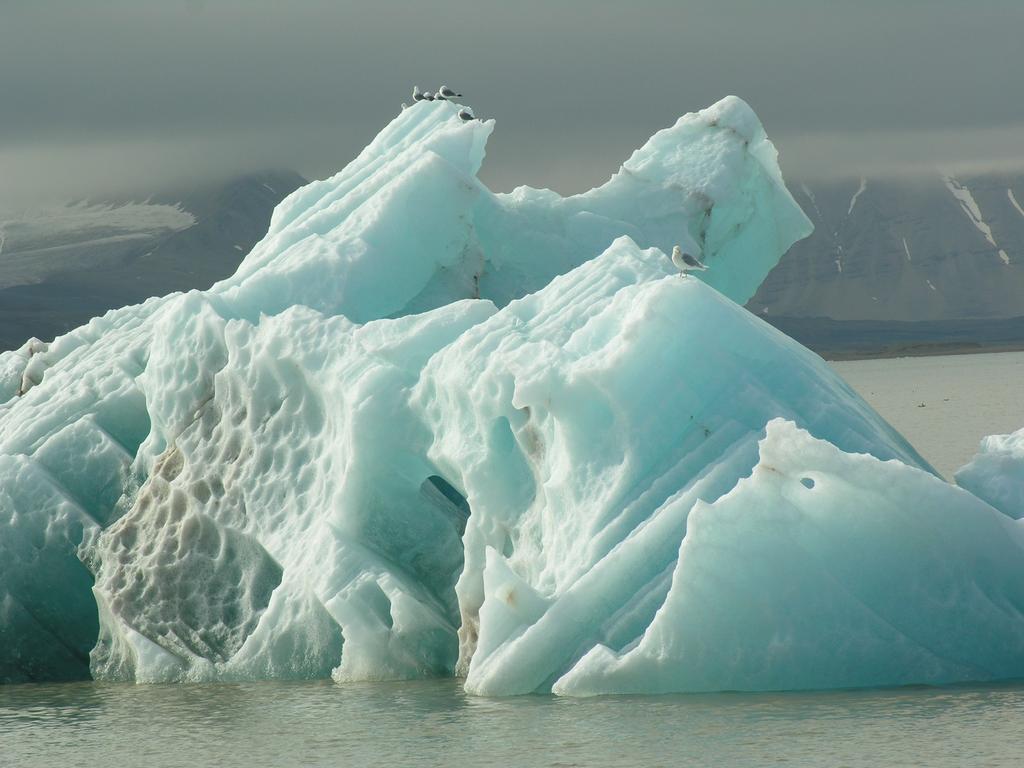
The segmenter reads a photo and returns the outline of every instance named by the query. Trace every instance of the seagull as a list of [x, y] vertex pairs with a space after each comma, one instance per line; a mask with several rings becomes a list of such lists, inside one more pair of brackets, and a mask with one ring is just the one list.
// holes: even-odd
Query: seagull
[[428, 101], [434, 101], [435, 97], [433, 93], [428, 91], [422, 94], [422, 98]]
[[475, 119], [471, 112], [467, 109], [463, 109], [458, 112], [458, 117], [464, 121], [470, 121]]
[[452, 89], [445, 85], [442, 85], [438, 91], [438, 95], [447, 99], [455, 97], [462, 97], [462, 93], [457, 93]]
[[409, 108], [407, 104], [403, 102], [401, 105], [401, 110], [404, 111]]
[[680, 270], [680, 276], [689, 271], [698, 270], [702, 271], [708, 269], [708, 267], [691, 254], [682, 251], [679, 245], [674, 245], [671, 258], [673, 264]]
[[414, 102], [417, 102], [422, 100], [426, 97], [420, 90], [418, 86], [414, 86], [413, 92], [412, 94]]

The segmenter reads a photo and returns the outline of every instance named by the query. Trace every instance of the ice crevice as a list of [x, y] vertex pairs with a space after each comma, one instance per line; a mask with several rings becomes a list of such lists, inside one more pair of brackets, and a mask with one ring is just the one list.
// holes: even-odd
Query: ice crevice
[[[572, 197], [526, 187], [495, 195], [476, 178], [494, 122], [462, 121], [450, 102], [419, 103], [396, 118], [340, 173], [297, 190], [276, 208], [268, 232], [232, 276], [206, 291], [166, 296], [111, 312], [47, 344], [35, 341], [0, 357], [0, 680], [99, 677], [140, 682], [326, 678], [344, 681], [463, 675], [468, 692], [487, 695], [791, 688], [988, 679], [1021, 674], [1022, 579], [1016, 487], [965, 469], [959, 489], [942, 482], [912, 448], [816, 356], [741, 308], [774, 264], [811, 226], [784, 186], [774, 148], [748, 105], [732, 96], [653, 135], [604, 185]], [[710, 270], [680, 278], [666, 255], [676, 243], [702, 255]]]

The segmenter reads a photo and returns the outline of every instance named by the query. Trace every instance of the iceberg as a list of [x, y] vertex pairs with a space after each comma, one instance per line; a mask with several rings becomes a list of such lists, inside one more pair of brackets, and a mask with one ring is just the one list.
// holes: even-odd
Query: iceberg
[[[1021, 546], [1016, 523], [985, 500], [942, 482], [916, 452], [815, 355], [741, 308], [784, 251], [811, 228], [784, 186], [774, 148], [748, 105], [731, 96], [655, 134], [605, 185], [573, 197], [525, 187], [495, 195], [476, 178], [494, 122], [462, 121], [451, 102], [419, 103], [398, 116], [341, 173], [295, 191], [276, 208], [268, 233], [231, 277], [205, 291], [174, 294], [111, 312], [47, 344], [33, 340], [0, 361], [0, 680], [82, 677], [143, 682], [326, 678], [344, 681], [463, 675], [467, 691], [485, 695], [787, 688], [989, 679], [1020, 675]], [[676, 243], [702, 255], [709, 271], [680, 277], [666, 255]]]
[[978, 452], [969, 463], [955, 472], [956, 483], [1015, 520], [1024, 519], [1024, 428], [1011, 434], [986, 436], [981, 442]]
[[805, 689], [974, 681], [1024, 675], [1024, 580], [1021, 576], [1024, 529], [977, 498], [919, 469], [867, 455], [846, 453], [779, 418], [770, 422], [760, 443], [758, 464], [730, 492], [711, 503], [700, 501], [690, 510], [687, 534], [680, 547], [667, 599], [641, 639], [621, 651], [597, 644], [552, 687], [561, 695], [636, 692]]

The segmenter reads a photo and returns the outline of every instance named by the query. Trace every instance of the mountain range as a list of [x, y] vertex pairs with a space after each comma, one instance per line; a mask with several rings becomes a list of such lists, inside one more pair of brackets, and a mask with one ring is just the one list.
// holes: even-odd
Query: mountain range
[[790, 183], [791, 192], [815, 225], [814, 234], [791, 247], [748, 304], [749, 309], [819, 351], [877, 351], [888, 345], [895, 348], [972, 343], [987, 345], [1020, 344], [1024, 336], [1024, 174], [992, 173], [967, 176], [939, 175], [929, 178], [899, 179], [860, 178], [842, 181]]

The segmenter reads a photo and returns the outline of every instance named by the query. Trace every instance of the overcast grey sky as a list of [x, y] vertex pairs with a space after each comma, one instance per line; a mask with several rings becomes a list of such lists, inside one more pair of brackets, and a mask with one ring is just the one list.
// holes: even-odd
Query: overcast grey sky
[[140, 191], [237, 170], [288, 167], [317, 178], [340, 169], [396, 112], [414, 84], [431, 89], [443, 81], [462, 90], [480, 115], [498, 119], [482, 176], [498, 190], [526, 183], [573, 193], [605, 179], [651, 133], [731, 92], [751, 103], [778, 146], [785, 175], [809, 177], [975, 165], [1021, 165], [1024, 160], [1023, 1], [1019, 0], [760, 0], [624, 0], [373, 2], [246, 0], [0, 0], [0, 201], [104, 194], [129, 187]]

